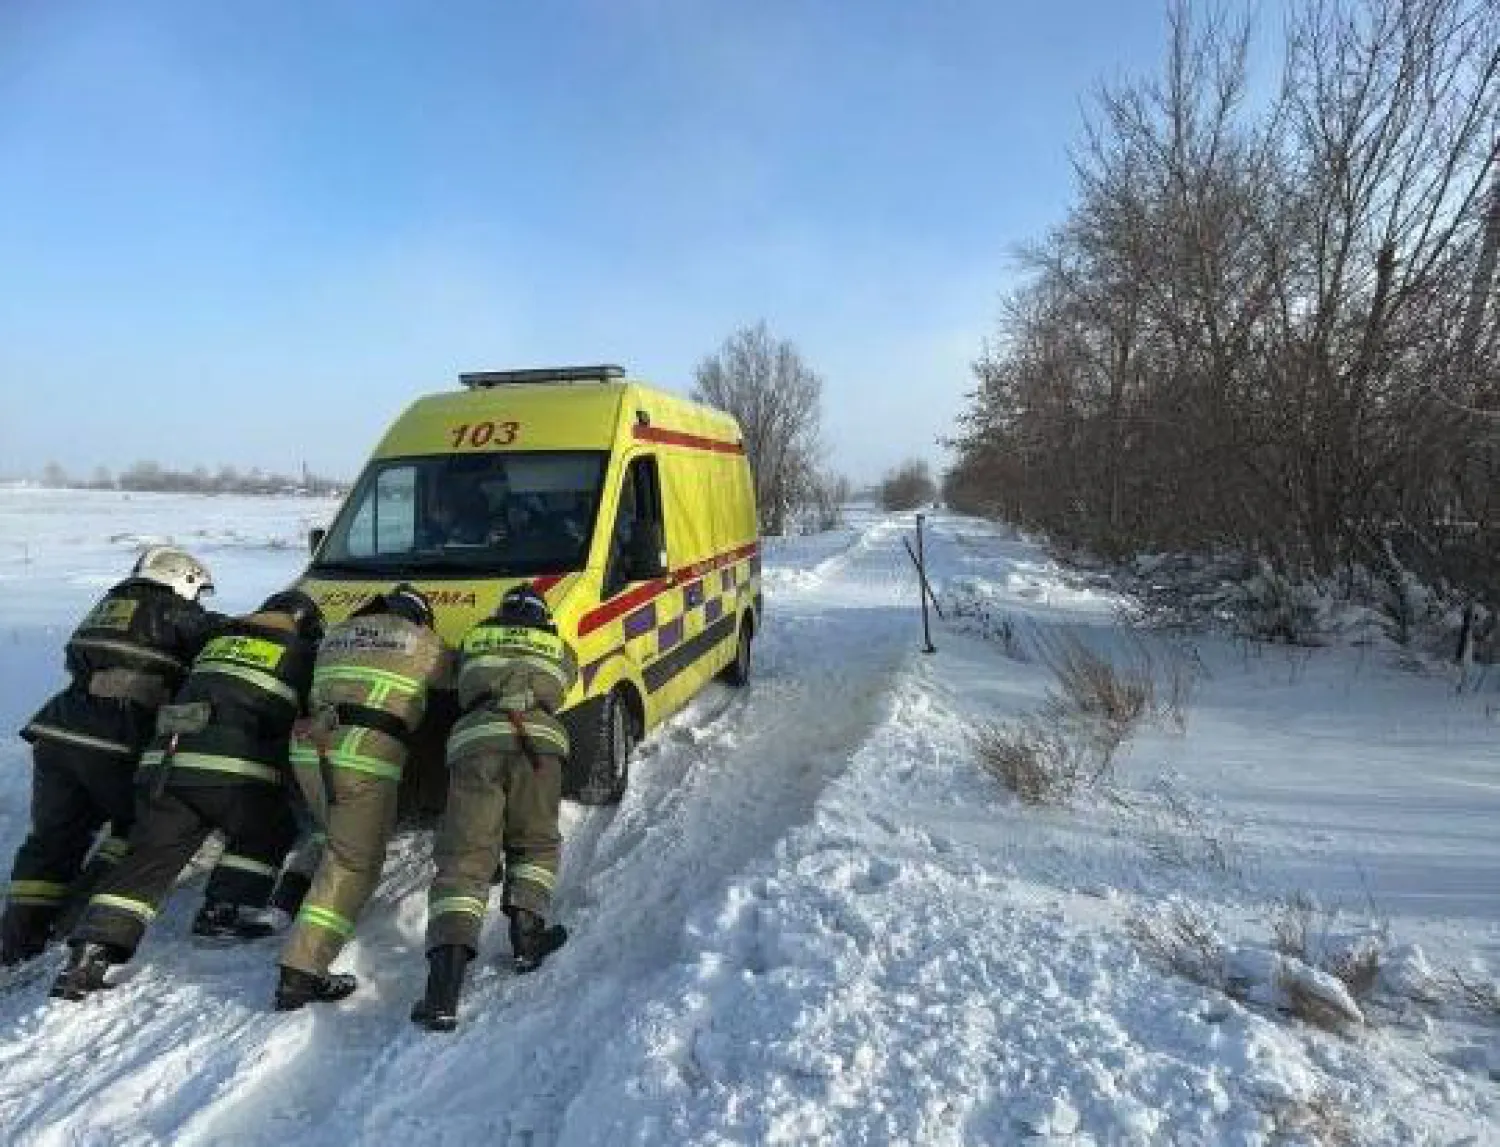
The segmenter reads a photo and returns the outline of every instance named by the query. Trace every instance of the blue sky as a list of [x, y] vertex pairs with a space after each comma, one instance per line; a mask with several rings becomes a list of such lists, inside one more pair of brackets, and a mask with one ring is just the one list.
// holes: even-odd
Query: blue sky
[[0, 473], [34, 472], [52, 458], [75, 470], [142, 459], [354, 473], [383, 426], [416, 394], [451, 386], [459, 369], [615, 360], [672, 389], [687, 390], [693, 364], [738, 326], [764, 318], [824, 376], [828, 462], [863, 482], [910, 454], [941, 460], [933, 439], [949, 430], [1012, 269], [1011, 249], [1059, 220], [1070, 194], [1069, 150], [1096, 82], [1156, 68], [1166, 21], [1154, 0], [844, 0], [600, 0], [594, 3], [407, 2], [0, 0]]

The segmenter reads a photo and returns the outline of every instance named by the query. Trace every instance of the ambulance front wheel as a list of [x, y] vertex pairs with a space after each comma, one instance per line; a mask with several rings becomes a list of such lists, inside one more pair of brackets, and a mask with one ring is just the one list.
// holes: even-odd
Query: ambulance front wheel
[[584, 805], [611, 805], [621, 801], [628, 785], [629, 759], [637, 738], [637, 717], [623, 688], [618, 688], [604, 697], [591, 700], [565, 714], [572, 743], [572, 752], [565, 778], [564, 796]]
[[741, 687], [748, 685], [751, 679], [753, 630], [751, 622], [747, 616], [741, 623], [734, 658], [721, 674], [722, 680], [730, 686]]

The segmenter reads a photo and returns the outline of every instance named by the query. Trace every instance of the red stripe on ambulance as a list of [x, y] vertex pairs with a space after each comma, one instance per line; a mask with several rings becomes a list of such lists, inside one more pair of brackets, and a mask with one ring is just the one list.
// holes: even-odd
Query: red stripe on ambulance
[[675, 571], [664, 578], [645, 583], [637, 588], [619, 596], [583, 616], [579, 621], [578, 634], [581, 639], [637, 608], [655, 600], [660, 595], [678, 585], [693, 581], [713, 571], [756, 556], [759, 550], [759, 543], [751, 543]]
[[637, 440], [725, 454], [744, 454], [743, 443], [708, 438], [683, 432], [639, 424], [634, 427], [634, 436]]

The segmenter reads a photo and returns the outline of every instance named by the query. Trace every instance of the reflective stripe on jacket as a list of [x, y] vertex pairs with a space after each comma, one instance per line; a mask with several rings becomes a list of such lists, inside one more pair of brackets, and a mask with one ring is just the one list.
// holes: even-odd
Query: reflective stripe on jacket
[[207, 643], [192, 665], [187, 682], [174, 700], [174, 707], [206, 701], [210, 714], [203, 728], [173, 736], [160, 732], [142, 761], [145, 768], [168, 762], [173, 786], [280, 781], [285, 768], [292, 725], [303, 712], [313, 669], [315, 648], [293, 630], [289, 619], [279, 614], [254, 614], [229, 622], [220, 634]]
[[446, 665], [444, 644], [434, 631], [392, 615], [378, 614], [349, 619], [331, 628], [321, 645], [314, 674], [311, 698], [312, 708], [345, 705], [380, 710], [400, 720], [410, 732], [417, 729], [425, 713], [428, 691]]
[[[492, 752], [525, 754], [526, 750], [512, 717], [516, 710], [503, 708], [493, 702], [483, 702], [455, 722], [447, 743], [447, 758], [450, 763], [472, 754]], [[560, 720], [539, 709], [519, 715], [520, 731], [534, 754], [567, 757], [570, 751], [568, 733]]]
[[300, 738], [292, 742], [290, 760], [294, 768], [319, 770], [325, 761], [330, 766], [399, 782], [407, 755], [407, 748], [403, 743], [375, 729], [356, 726], [338, 726], [331, 734], [326, 752], [321, 753], [310, 738]]
[[450, 734], [446, 753], [450, 762], [480, 752], [516, 752], [567, 757], [570, 747], [566, 729], [556, 715], [577, 676], [577, 661], [563, 640], [553, 633], [535, 628], [503, 625], [491, 619], [473, 627], [463, 640], [457, 677], [458, 698], [463, 713]]
[[488, 699], [522, 712], [537, 709], [556, 715], [577, 676], [577, 661], [559, 636], [536, 628], [503, 625], [488, 620], [472, 628], [461, 645], [457, 686], [460, 708], [465, 711]]

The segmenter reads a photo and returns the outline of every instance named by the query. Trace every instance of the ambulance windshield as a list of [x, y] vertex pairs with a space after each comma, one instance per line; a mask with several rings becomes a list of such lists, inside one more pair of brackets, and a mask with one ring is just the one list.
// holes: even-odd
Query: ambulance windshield
[[603, 452], [499, 452], [377, 461], [366, 470], [333, 526], [313, 570], [344, 571], [384, 576], [406, 571], [504, 577], [575, 571], [586, 565], [607, 457]]

